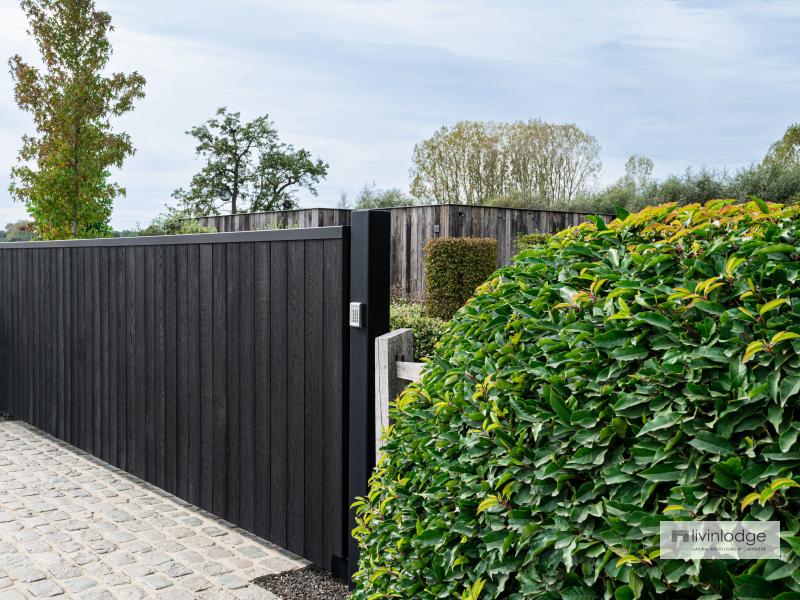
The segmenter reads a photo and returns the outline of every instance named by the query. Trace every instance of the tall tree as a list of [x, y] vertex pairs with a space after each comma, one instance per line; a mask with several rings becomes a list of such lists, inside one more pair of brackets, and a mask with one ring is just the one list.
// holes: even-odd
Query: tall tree
[[277, 132], [267, 115], [242, 123], [240, 113], [230, 113], [223, 107], [217, 110], [216, 116], [186, 132], [197, 140], [196, 153], [207, 162], [200, 172], [193, 176], [189, 190], [181, 188], [172, 193], [188, 213], [196, 215], [218, 214], [222, 211], [235, 213], [290, 209], [297, 206], [296, 192], [303, 188], [316, 195], [316, 186], [327, 174], [328, 165], [321, 160], [312, 158], [310, 152], [281, 142]]
[[497, 126], [492, 123], [461, 121], [450, 127], [442, 127], [431, 137], [415, 145], [411, 173], [412, 179], [411, 192], [414, 196], [431, 202], [461, 204], [476, 204], [503, 193], [504, 166], [501, 151], [501, 137]]
[[596, 139], [572, 124], [552, 124], [537, 120], [509, 123], [460, 122], [450, 128], [445, 127], [415, 146], [413, 159], [411, 193], [425, 200], [443, 203], [472, 204], [513, 197], [516, 203], [544, 206], [570, 202], [587, 189], [600, 170], [599, 145]]
[[775, 163], [786, 166], [800, 166], [800, 122], [789, 126], [781, 139], [774, 143], [770, 148], [765, 158], [764, 163]]
[[414, 206], [414, 199], [410, 197], [397, 188], [381, 189], [377, 187], [377, 182], [373, 182], [364, 184], [356, 196], [354, 204], [351, 204], [344, 193], [338, 207], [350, 209], [379, 209]]
[[113, 51], [108, 36], [112, 29], [110, 14], [96, 9], [93, 0], [20, 0], [30, 26], [28, 33], [35, 39], [41, 56], [42, 69], [32, 66], [16, 55], [8, 61], [15, 84], [15, 99], [20, 108], [32, 115], [37, 134], [23, 136], [17, 165], [12, 168], [10, 191], [15, 199], [24, 203], [33, 218], [38, 236], [48, 239], [110, 235], [109, 221], [114, 198], [125, 193], [124, 188], [109, 180], [111, 167], [121, 167], [125, 158], [135, 153], [130, 137], [125, 133], [114, 133], [110, 120], [132, 110], [135, 100], [143, 98], [145, 80], [138, 72], [104, 74]]

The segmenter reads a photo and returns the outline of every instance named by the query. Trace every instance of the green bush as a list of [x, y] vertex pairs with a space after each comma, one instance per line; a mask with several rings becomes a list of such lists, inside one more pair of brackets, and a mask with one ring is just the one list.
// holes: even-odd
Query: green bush
[[214, 228], [205, 227], [195, 220], [189, 217], [188, 212], [177, 210], [171, 207], [167, 207], [167, 211], [154, 218], [150, 225], [143, 229], [139, 229], [136, 233], [137, 236], [152, 236], [212, 233], [216, 231]]
[[393, 302], [390, 308], [390, 330], [409, 328], [413, 330], [414, 360], [419, 361], [429, 358], [433, 355], [434, 346], [444, 334], [446, 322], [436, 317], [428, 316], [423, 305], [417, 303], [401, 302]]
[[[393, 406], [393, 429], [373, 477], [369, 498], [357, 501], [358, 521], [354, 534], [363, 548], [355, 598], [572, 599], [613, 598], [795, 599], [800, 591], [800, 291], [800, 210], [753, 202], [743, 205], [718, 201], [705, 205], [651, 207], [609, 225], [587, 222], [519, 255], [513, 265], [500, 270], [454, 318], [419, 383], [408, 388]], [[680, 561], [657, 558], [659, 522], [694, 518], [712, 520], [780, 520], [784, 560]]]
[[545, 244], [551, 236], [551, 234], [536, 232], [520, 235], [516, 240], [517, 251], [520, 252], [534, 246]]
[[429, 315], [449, 320], [453, 315], [474, 293], [476, 288], [488, 278], [496, 269], [497, 251], [497, 241], [489, 238], [439, 238], [429, 241], [424, 248], [424, 255], [426, 298], [426, 306]]

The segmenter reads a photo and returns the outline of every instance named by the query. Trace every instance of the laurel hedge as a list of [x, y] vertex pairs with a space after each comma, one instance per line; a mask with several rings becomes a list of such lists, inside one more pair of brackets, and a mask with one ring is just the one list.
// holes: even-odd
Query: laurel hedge
[[[758, 201], [742, 205], [720, 200], [703, 205], [651, 207], [607, 225], [600, 219], [558, 234], [519, 255], [512, 266], [501, 269], [454, 318], [419, 383], [406, 390], [396, 402], [385, 456], [373, 475], [369, 497], [355, 503], [359, 518], [354, 533], [362, 546], [355, 598], [570, 599], [613, 598], [800, 599], [800, 315], [800, 211]], [[699, 561], [662, 560], [658, 556], [659, 522], [690, 519], [777, 520], [781, 523], [783, 560]]]
[[497, 240], [490, 238], [438, 238], [430, 241], [424, 247], [424, 258], [426, 297], [425, 303], [427, 312], [430, 316], [448, 320], [474, 294], [477, 287], [484, 282], [496, 270], [497, 252]]

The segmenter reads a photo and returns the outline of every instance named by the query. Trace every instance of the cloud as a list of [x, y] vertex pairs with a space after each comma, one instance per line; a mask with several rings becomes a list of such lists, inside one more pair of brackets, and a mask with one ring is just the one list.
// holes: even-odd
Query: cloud
[[[303, 196], [304, 205], [335, 205], [341, 190], [356, 192], [365, 181], [376, 180], [379, 186], [407, 188], [412, 145], [442, 125], [462, 119], [510, 120], [530, 118], [574, 122], [597, 136], [603, 146], [604, 183], [618, 177], [629, 154], [642, 153], [653, 157], [660, 176], [691, 164], [738, 167], [756, 160], [797, 116], [800, 3], [781, 0], [698, 1], [634, 0], [549, 2], [544, 0], [308, 0], [289, 2], [254, 0], [173, 0], [169, 2], [106, 0], [99, 5], [111, 13], [115, 24], [113, 69], [141, 71], [148, 79], [147, 98], [117, 124], [132, 135], [138, 150], [117, 177], [128, 189], [128, 197], [117, 201], [113, 224], [120, 228], [148, 222], [199, 167], [187, 129], [209, 117], [223, 104], [249, 118], [269, 112], [285, 141], [307, 148], [330, 163], [330, 173], [317, 198]], [[0, 216], [21, 214], [4, 193], [4, 178], [29, 119], [14, 107], [9, 79], [0, 79]], [[7, 5], [0, 9], [0, 56], [35, 54], [19, 9]]]

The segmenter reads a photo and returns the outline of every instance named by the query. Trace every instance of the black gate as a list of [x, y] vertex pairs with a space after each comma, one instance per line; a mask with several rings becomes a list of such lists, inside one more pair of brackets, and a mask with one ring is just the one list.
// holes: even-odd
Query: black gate
[[368, 238], [371, 223], [375, 248], [351, 246], [351, 227], [175, 236], [0, 244], [0, 367], [3, 410], [110, 463], [341, 575], [348, 555], [348, 507], [352, 496], [365, 493], [371, 453], [367, 451], [371, 429], [370, 340], [387, 329], [382, 316], [370, 316], [369, 326], [351, 332], [346, 319], [352, 281], [362, 302], [388, 315], [388, 291], [358, 288], [383, 261], [388, 275], [388, 235], [381, 255], [381, 214], [365, 214], [353, 223], [353, 238]]

